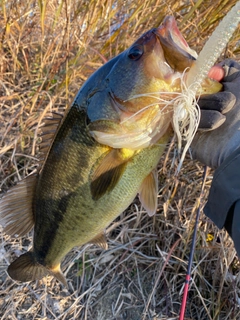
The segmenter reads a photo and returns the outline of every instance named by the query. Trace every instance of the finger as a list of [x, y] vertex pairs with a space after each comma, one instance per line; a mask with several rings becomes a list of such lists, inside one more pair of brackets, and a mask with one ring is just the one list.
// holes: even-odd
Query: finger
[[231, 110], [235, 104], [236, 102], [236, 98], [232, 93], [227, 91], [223, 91], [216, 94], [208, 95], [203, 96], [199, 99], [198, 104], [201, 110], [215, 110], [223, 114], [224, 114]]
[[225, 60], [219, 63], [218, 66], [220, 66], [224, 68], [232, 69], [232, 68], [236, 70], [236, 71], [240, 71], [240, 64], [236, 61], [232, 59], [225, 59]]
[[226, 118], [226, 117], [219, 112], [218, 111], [210, 110], [201, 110], [201, 116], [199, 125], [198, 130], [201, 131], [210, 131], [215, 129], [219, 127], [225, 122]]
[[224, 69], [222, 69], [224, 68], [218, 65], [214, 65], [216, 66], [213, 66], [210, 70], [208, 74], [208, 77], [212, 79], [220, 82], [224, 77], [225, 73]]

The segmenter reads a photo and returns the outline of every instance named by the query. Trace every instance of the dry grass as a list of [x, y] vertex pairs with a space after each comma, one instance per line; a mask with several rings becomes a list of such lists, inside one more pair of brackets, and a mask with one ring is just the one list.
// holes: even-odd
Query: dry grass
[[[172, 14], [178, 19], [180, 28], [191, 47], [199, 51], [221, 17], [227, 13], [236, 0], [214, 1], [150, 1], [117, 1], [45, 0], [33, 1], [1, 1], [0, 14], [0, 185], [2, 193], [37, 167], [36, 154], [37, 129], [48, 110], [62, 111], [68, 106], [82, 84], [96, 68], [126, 48], [143, 32], [158, 25], [167, 14]], [[92, 245], [74, 249], [64, 260], [63, 268], [70, 283], [70, 292], [63, 288], [56, 280], [49, 277], [35, 283], [20, 284], [13, 281], [7, 276], [6, 269], [12, 257], [28, 250], [32, 244], [32, 235], [19, 239], [12, 239], [2, 233], [0, 252], [0, 319], [75, 319], [118, 320], [122, 319], [137, 320], [144, 319], [161, 320], [178, 318], [194, 222], [196, 207], [199, 198], [202, 167], [188, 158], [177, 180], [172, 179], [176, 168], [174, 146], [171, 146], [159, 165], [159, 177], [160, 183], [158, 212], [153, 218], [149, 218], [140, 205], [137, 199], [108, 229], [109, 250], [103, 251]], [[201, 213], [192, 276], [185, 319], [240, 319], [240, 300], [239, 265], [232, 242], [224, 231], [220, 231]], [[239, 59], [239, 29], [223, 55]], [[206, 199], [212, 176], [211, 172], [208, 177], [204, 200]], [[208, 242], [209, 234], [214, 237]]]

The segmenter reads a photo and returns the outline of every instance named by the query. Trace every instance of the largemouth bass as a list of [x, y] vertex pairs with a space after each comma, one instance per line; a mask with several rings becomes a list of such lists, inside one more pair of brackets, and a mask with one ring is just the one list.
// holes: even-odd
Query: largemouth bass
[[[13, 279], [21, 281], [32, 281], [51, 274], [66, 285], [66, 280], [61, 270], [60, 265], [63, 258], [73, 247], [89, 243], [99, 244], [103, 248], [107, 247], [104, 230], [118, 215], [128, 207], [138, 193], [142, 204], [151, 216], [155, 213], [157, 206], [157, 180], [156, 167], [173, 131], [171, 126], [172, 110], [170, 102], [175, 93], [180, 92], [183, 74], [194, 62], [197, 55], [189, 47], [179, 31], [173, 17], [168, 17], [159, 28], [152, 29], [140, 37], [132, 46], [104, 65], [89, 78], [78, 93], [73, 103], [62, 120], [42, 168], [36, 175], [32, 175], [22, 181], [4, 195], [0, 202], [1, 220], [5, 233], [22, 236], [34, 227], [33, 249], [22, 255], [9, 265], [8, 272]], [[220, 84], [206, 79], [203, 89], [203, 93], [213, 93], [220, 90]]]

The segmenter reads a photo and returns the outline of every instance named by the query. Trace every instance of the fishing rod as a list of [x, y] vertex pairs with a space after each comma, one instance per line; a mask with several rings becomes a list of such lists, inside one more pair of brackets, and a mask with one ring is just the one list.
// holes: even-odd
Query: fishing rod
[[186, 307], [188, 293], [190, 281], [191, 281], [191, 272], [193, 260], [193, 256], [195, 248], [196, 240], [198, 225], [202, 202], [204, 189], [208, 170], [208, 166], [205, 166], [204, 169], [202, 181], [201, 190], [199, 198], [199, 202], [197, 210], [195, 223], [193, 235], [190, 252], [186, 277], [185, 280], [184, 290], [180, 312], [179, 320], [184, 320], [184, 318]]

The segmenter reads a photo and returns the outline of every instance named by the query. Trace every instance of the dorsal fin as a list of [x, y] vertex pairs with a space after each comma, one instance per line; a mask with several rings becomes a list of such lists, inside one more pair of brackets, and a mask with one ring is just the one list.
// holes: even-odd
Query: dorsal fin
[[156, 212], [157, 208], [157, 204], [158, 186], [158, 178], [157, 171], [155, 168], [144, 180], [140, 188], [139, 194], [139, 198], [143, 206], [146, 210], [149, 216], [153, 216]]
[[41, 141], [38, 145], [39, 150], [39, 154], [38, 157], [40, 161], [40, 165], [44, 162], [47, 156], [57, 131], [62, 121], [63, 117], [63, 115], [58, 113], [49, 113], [43, 120], [43, 122], [39, 128], [38, 134]]
[[126, 149], [112, 149], [105, 157], [95, 171], [92, 176], [91, 189], [92, 196], [94, 200], [98, 200], [101, 197], [107, 192], [110, 192], [114, 188], [124, 172], [127, 163], [134, 153], [130, 150]]
[[34, 224], [34, 220], [32, 208], [32, 201], [38, 174], [32, 174], [26, 178], [22, 180], [16, 185], [9, 190], [0, 200], [0, 224], [3, 226], [3, 230], [6, 234], [22, 236], [31, 230]]

